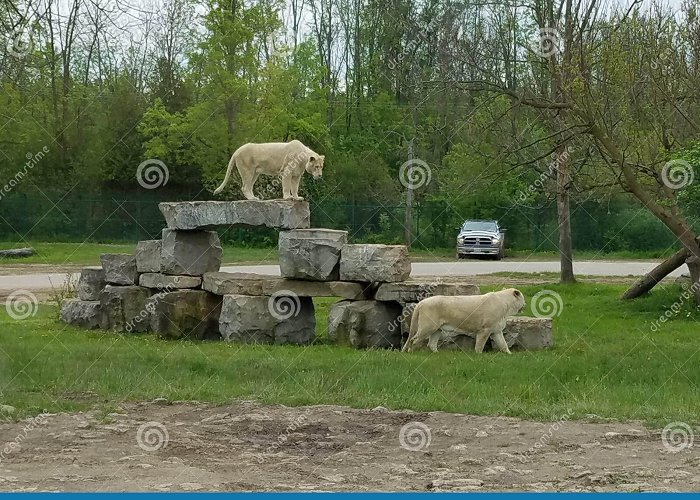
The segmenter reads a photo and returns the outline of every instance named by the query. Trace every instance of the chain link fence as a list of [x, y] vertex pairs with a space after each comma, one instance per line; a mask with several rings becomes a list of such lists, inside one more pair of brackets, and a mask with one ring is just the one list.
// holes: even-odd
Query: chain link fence
[[[164, 220], [158, 208], [158, 202], [198, 199], [193, 193], [162, 192], [158, 190], [134, 193], [104, 192], [100, 194], [74, 193], [67, 195], [13, 194], [0, 200], [0, 241], [110, 242], [132, 242], [140, 240], [158, 238], [164, 225]], [[455, 244], [458, 228], [466, 218], [497, 219], [506, 230], [507, 246], [512, 249], [531, 250], [556, 250], [558, 237], [555, 205], [551, 203], [542, 207], [479, 207], [471, 209], [469, 213], [460, 213], [449, 204], [439, 201], [422, 201], [414, 205], [413, 222], [413, 247], [448, 248]], [[613, 204], [591, 203], [572, 205], [572, 221], [574, 248], [581, 250], [611, 251], [628, 250], [661, 250], [676, 246], [675, 239], [660, 222], [643, 210], [624, 202]], [[347, 230], [353, 242], [397, 244], [404, 243], [405, 205], [366, 203], [337, 200], [311, 204], [312, 226]], [[277, 238], [274, 230], [232, 228], [221, 232], [222, 241], [248, 246], [276, 246]]]

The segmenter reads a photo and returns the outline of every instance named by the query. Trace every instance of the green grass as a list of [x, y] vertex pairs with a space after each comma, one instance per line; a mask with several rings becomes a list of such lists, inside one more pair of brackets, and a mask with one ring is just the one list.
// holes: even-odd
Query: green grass
[[[0, 265], [7, 264], [39, 264], [62, 265], [68, 264], [77, 265], [99, 265], [99, 256], [103, 253], [130, 253], [135, 250], [136, 244], [122, 243], [59, 243], [27, 242], [20, 243], [14, 242], [1, 242], [0, 249], [16, 248], [30, 246], [36, 251], [32, 257], [18, 259], [14, 258], [0, 258]], [[223, 245], [224, 253], [223, 259], [224, 263], [275, 263], [277, 259], [277, 248], [246, 248]]]
[[[0, 242], [0, 249], [16, 248], [30, 246], [35, 250], [36, 254], [28, 258], [14, 259], [0, 258], [0, 265], [6, 264], [99, 265], [99, 254], [104, 253], [129, 253], [134, 251], [136, 243], [57, 243], [35, 242]], [[224, 264], [243, 263], [275, 263], [277, 259], [277, 248], [249, 248], [224, 245]], [[590, 251], [575, 253], [575, 258], [579, 260], [596, 259], [600, 260], [653, 259], [666, 256], [673, 252], [621, 252], [604, 254]], [[414, 261], [455, 261], [454, 249], [441, 248], [428, 250], [415, 248], [410, 251]], [[535, 252], [520, 250], [507, 250], [507, 257], [513, 259], [548, 260], [557, 260], [559, 255], [554, 252]]]
[[[164, 341], [151, 336], [122, 336], [110, 333], [84, 331], [56, 323], [54, 307], [42, 306], [37, 315], [21, 322], [10, 319], [3, 310], [0, 316], [0, 402], [18, 407], [22, 415], [41, 411], [72, 411], [95, 407], [109, 409], [124, 400], [149, 400], [157, 397], [224, 403], [236, 398], [252, 398], [265, 402], [293, 405], [338, 404], [369, 408], [380, 405], [394, 409], [437, 410], [475, 414], [516, 416], [538, 419], [557, 419], [571, 410], [575, 418], [639, 419], [660, 427], [671, 421], [697, 422], [700, 373], [697, 310], [686, 303], [671, 320], [652, 332], [652, 324], [664, 310], [679, 301], [680, 287], [663, 287], [650, 296], [629, 303], [617, 300], [624, 287], [608, 285], [578, 284], [549, 286], [563, 298], [563, 312], [554, 321], [556, 347], [549, 351], [516, 353], [510, 356], [491, 352], [482, 355], [449, 352], [404, 354], [396, 351], [360, 351], [328, 345], [323, 336], [317, 345], [306, 347], [278, 346], [242, 346], [229, 344]], [[319, 330], [325, 329], [325, 316], [331, 300], [318, 300]], [[540, 290], [536, 287], [521, 287], [528, 298]]]

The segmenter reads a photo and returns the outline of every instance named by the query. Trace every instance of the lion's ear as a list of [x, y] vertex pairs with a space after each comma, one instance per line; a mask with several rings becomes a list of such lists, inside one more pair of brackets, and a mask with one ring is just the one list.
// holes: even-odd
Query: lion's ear
[[314, 162], [316, 159], [313, 155], [309, 157], [309, 161]]
[[519, 290], [515, 289], [513, 291], [513, 295], [517, 297], [518, 296], [521, 294]]

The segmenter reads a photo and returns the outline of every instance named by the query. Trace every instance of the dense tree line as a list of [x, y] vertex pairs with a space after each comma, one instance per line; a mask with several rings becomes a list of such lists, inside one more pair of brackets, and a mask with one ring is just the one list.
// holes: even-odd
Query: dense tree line
[[[682, 179], [694, 175], [700, 156], [698, 141], [700, 22], [692, 0], [675, 10], [653, 1], [632, 0], [620, 6], [595, 0], [468, 1], [404, 0], [234, 0], [221, 1], [161, 0], [130, 5], [127, 0], [10, 0], [0, 4], [0, 25], [5, 41], [0, 48], [0, 179], [12, 179], [36, 151], [49, 150], [11, 190], [16, 194], [39, 189], [50, 197], [69, 191], [117, 190], [137, 199], [145, 190], [136, 181], [136, 168], [147, 158], [162, 161], [169, 171], [164, 193], [185, 190], [208, 196], [221, 179], [231, 152], [242, 143], [298, 139], [327, 156], [323, 182], [304, 181], [301, 193], [313, 200], [402, 205], [407, 186], [415, 186], [414, 201], [441, 207], [424, 226], [442, 225], [449, 231], [464, 217], [500, 217], [527, 226], [542, 207], [553, 207], [554, 234], [545, 235], [562, 249], [563, 269], [570, 260], [570, 213], [592, 204], [621, 206], [620, 237], [628, 237], [627, 227], [641, 224], [656, 235], [660, 226], [699, 258], [693, 215], [698, 210], [697, 184]], [[226, 197], [241, 196], [235, 181]], [[388, 210], [389, 224], [405, 222]]]

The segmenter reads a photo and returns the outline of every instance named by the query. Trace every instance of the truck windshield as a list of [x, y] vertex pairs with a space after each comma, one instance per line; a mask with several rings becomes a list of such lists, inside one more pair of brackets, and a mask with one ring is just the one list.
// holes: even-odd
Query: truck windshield
[[497, 227], [496, 223], [492, 222], [484, 221], [468, 221], [463, 224], [462, 231], [480, 231], [497, 232]]

